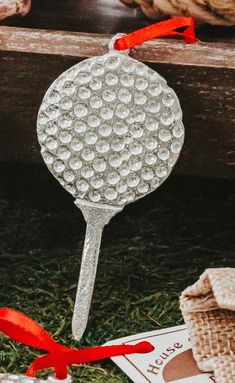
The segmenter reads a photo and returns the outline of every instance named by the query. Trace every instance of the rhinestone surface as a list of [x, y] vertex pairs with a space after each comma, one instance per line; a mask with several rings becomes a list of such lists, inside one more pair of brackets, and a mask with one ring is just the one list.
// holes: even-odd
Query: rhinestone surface
[[120, 207], [151, 192], [161, 185], [170, 173], [180, 153], [184, 139], [184, 129], [182, 121], [182, 113], [178, 99], [174, 92], [160, 75], [142, 63], [138, 62], [124, 54], [111, 50], [107, 55], [87, 59], [69, 69], [56, 79], [47, 92], [40, 107], [37, 124], [38, 139], [40, 144], [43, 158], [49, 169], [66, 190], [73, 194], [75, 198], [82, 198], [88, 201]]

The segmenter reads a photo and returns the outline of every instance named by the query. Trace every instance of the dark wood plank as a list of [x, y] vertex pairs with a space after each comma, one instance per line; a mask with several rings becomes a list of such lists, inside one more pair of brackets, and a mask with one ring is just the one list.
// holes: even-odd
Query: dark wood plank
[[[114, 34], [120, 32], [126, 33], [153, 23], [154, 21], [149, 19], [135, 9], [129, 8], [120, 3], [119, 0], [57, 0], [33, 0], [31, 12], [26, 17], [10, 18], [1, 22], [2, 25], [8, 25], [21, 27], [60, 30], [94, 33], [107, 33]], [[231, 28], [202, 25], [198, 27], [197, 34], [204, 41], [212, 41], [229, 42], [235, 41], [235, 27]]]

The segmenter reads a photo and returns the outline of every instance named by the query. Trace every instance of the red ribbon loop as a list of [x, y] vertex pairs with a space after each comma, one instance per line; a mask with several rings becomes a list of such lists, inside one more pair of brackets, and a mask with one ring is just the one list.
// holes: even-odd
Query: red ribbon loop
[[[133, 48], [137, 45], [153, 39], [159, 37], [167, 36], [171, 36], [175, 35], [183, 37], [184, 41], [188, 43], [194, 43], [199, 41], [195, 36], [194, 19], [191, 17], [176, 17], [171, 19], [150, 25], [144, 28], [137, 30], [122, 37], [116, 40], [114, 45], [115, 49], [120, 50], [124, 50]], [[182, 33], [175, 30], [180, 28], [186, 28]]]
[[107, 358], [128, 354], [139, 353], [147, 353], [153, 351], [154, 347], [149, 342], [141, 342], [135, 345], [124, 345], [104, 346], [81, 349], [74, 349], [58, 344], [40, 325], [30, 318], [19, 312], [9, 308], [0, 308], [0, 332], [2, 332], [14, 340], [23, 344], [41, 349], [47, 351], [48, 353], [37, 358], [36, 358], [27, 371], [26, 375], [33, 377], [35, 376], [36, 371], [44, 369], [53, 368], [55, 369], [55, 375], [57, 379], [66, 379], [67, 375], [67, 369], [69, 365], [101, 360]]

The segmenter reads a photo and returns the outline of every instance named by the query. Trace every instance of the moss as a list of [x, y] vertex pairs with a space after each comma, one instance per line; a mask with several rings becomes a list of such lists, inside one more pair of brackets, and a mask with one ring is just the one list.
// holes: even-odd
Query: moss
[[[112, 220], [105, 231], [100, 258], [97, 280], [89, 323], [85, 335], [80, 343], [75, 342], [71, 335], [71, 321], [85, 228], [82, 216], [74, 206], [70, 197], [43, 172], [38, 174], [35, 183], [34, 170], [27, 170], [27, 175], [23, 174], [31, 184], [31, 189], [26, 192], [23, 186], [17, 185], [17, 197], [12, 190], [7, 196], [2, 188], [0, 204], [1, 217], [0, 238], [0, 306], [7, 306], [20, 310], [35, 319], [59, 341], [64, 344], [76, 347], [102, 344], [109, 340], [139, 332], [153, 330], [183, 323], [178, 303], [179, 294], [186, 286], [194, 282], [206, 267], [235, 266], [234, 255], [234, 209], [235, 189], [233, 181], [213, 181], [194, 178], [174, 177], [156, 193], [131, 206]], [[24, 373], [28, 365], [41, 352], [18, 344], [0, 334], [0, 371]], [[88, 382], [125, 383], [129, 381], [110, 360], [72, 368], [72, 376], [79, 378], [79, 383]], [[40, 193], [36, 190], [41, 185]]]

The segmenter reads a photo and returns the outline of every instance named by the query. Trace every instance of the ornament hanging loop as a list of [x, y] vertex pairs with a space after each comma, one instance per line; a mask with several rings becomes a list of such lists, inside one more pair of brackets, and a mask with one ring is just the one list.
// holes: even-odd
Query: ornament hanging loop
[[[109, 51], [114, 51], [118, 52], [121, 51], [114, 47], [116, 46], [115, 45], [116, 41], [117, 41], [123, 37], [127, 35], [123, 33], [118, 33], [112, 37], [109, 43], [108, 48], [109, 46]], [[124, 51], [123, 49], [121, 53], [124, 54], [129, 55], [130, 51], [130, 49], [125, 49]]]

